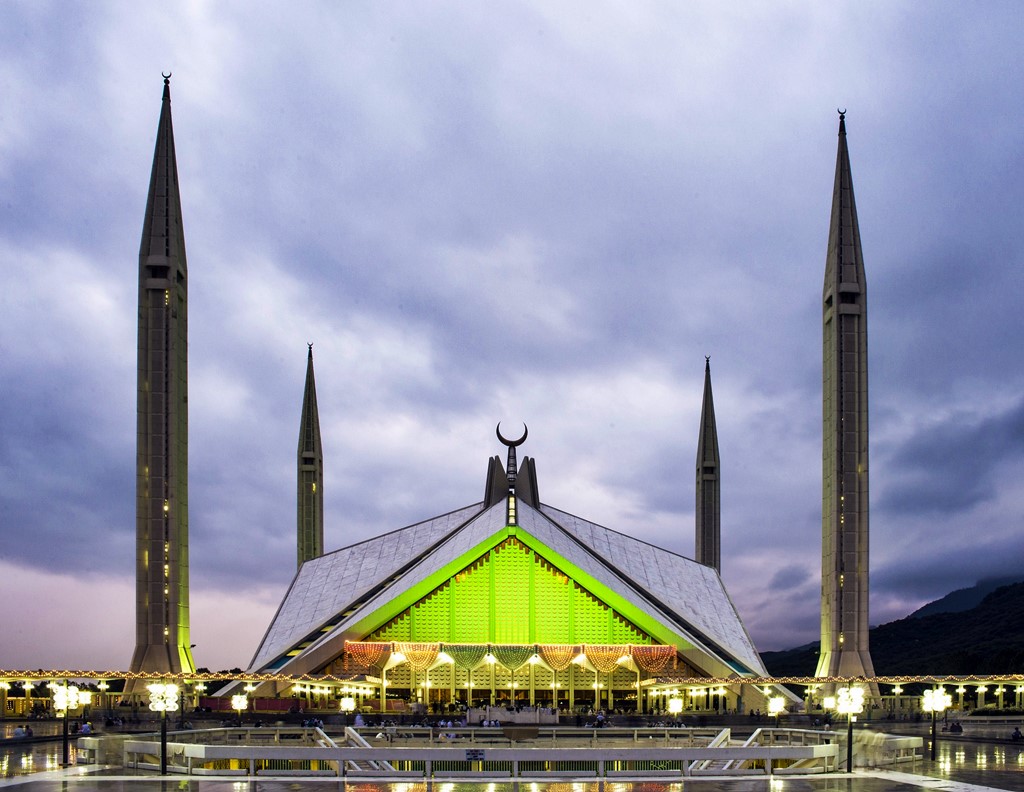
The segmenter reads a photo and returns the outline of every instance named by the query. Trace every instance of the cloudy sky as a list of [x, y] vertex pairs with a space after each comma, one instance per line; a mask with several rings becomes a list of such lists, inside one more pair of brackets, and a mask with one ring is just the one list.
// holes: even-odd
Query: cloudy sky
[[816, 639], [820, 613], [821, 295], [840, 106], [845, 108], [868, 282], [871, 396], [871, 623], [885, 623], [976, 579], [1019, 572], [1024, 552], [1024, 311], [1021, 6], [1017, 3], [747, 2], [291, 3], [77, 3], [6, 0], [0, 13], [0, 667], [127, 668], [133, 646], [136, 321], [138, 251], [162, 87], [161, 72], [169, 70], [189, 269], [190, 530], [193, 631], [197, 664], [216, 669], [247, 665], [295, 571], [295, 457], [307, 344], [313, 342], [325, 455], [325, 544], [329, 550], [480, 500], [497, 421], [527, 422], [544, 502], [688, 556], [693, 556], [693, 474], [705, 355], [710, 355], [723, 462], [723, 578], [759, 649], [782, 649]]

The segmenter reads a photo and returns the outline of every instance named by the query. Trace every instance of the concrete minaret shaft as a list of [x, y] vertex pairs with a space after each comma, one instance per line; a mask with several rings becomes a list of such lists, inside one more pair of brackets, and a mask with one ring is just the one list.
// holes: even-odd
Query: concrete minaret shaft
[[323, 456], [313, 367], [312, 344], [309, 344], [306, 375], [299, 434], [297, 458], [297, 545], [298, 565], [323, 554]]
[[136, 505], [137, 549], [137, 638], [130, 668], [134, 671], [171, 672], [195, 672], [190, 646], [188, 554], [187, 298], [187, 269], [171, 115], [169, 80], [165, 77], [161, 110], [139, 256], [137, 406], [137, 482]]
[[817, 677], [875, 676], [869, 650], [869, 587], [868, 578], [869, 546], [867, 301], [865, 275], [847, 144], [844, 113], [840, 114], [838, 149], [823, 293], [823, 466], [821, 644]]
[[710, 373], [709, 356], [706, 361], [703, 399], [696, 462], [696, 502], [695, 507], [696, 523], [695, 560], [721, 572], [720, 548], [720, 484], [719, 471], [720, 461]]

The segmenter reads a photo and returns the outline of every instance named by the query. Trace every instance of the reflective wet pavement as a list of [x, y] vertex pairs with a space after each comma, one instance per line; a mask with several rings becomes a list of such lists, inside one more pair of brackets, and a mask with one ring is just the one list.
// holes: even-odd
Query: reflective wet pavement
[[101, 777], [95, 776], [18, 778], [0, 783], [0, 788], [7, 786], [28, 792], [188, 792], [293, 792], [305, 788], [330, 787], [348, 792], [683, 792], [688, 789], [703, 792], [919, 792], [923, 789], [941, 789], [945, 792], [973, 792], [985, 788], [954, 782], [941, 782], [923, 777], [900, 774], [856, 774], [851, 776], [784, 778], [692, 779], [671, 783], [647, 782], [599, 782], [495, 783], [460, 782], [456, 783], [346, 783], [335, 779], [269, 780], [242, 780], [216, 779], [190, 780], [175, 778], [162, 780], [151, 777]]
[[[959, 792], [982, 788], [1024, 792], [1024, 745], [1008, 741], [1003, 729], [977, 730], [961, 737], [940, 734], [937, 761], [924, 760], [901, 765], [897, 771], [883, 770], [809, 777], [737, 778], [695, 778], [673, 783], [649, 782], [598, 782], [498, 783], [397, 783], [345, 782], [327, 778], [305, 778], [292, 780], [188, 779], [175, 775], [163, 780], [148, 773], [127, 776], [122, 769], [93, 772], [87, 767], [60, 770], [62, 741], [0, 746], [0, 790], [9, 786], [30, 792], [68, 792], [69, 788], [81, 792], [289, 792], [325, 784], [351, 792], [682, 792], [686, 788], [707, 792], [897, 792], [930, 789]], [[928, 756], [930, 745], [926, 729], [902, 729], [925, 736], [924, 755]], [[75, 741], [70, 742], [71, 762], [75, 762]]]

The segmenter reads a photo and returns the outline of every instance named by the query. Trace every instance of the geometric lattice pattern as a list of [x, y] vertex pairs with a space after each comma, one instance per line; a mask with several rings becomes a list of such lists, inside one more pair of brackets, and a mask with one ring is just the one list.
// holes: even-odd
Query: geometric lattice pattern
[[364, 639], [368, 641], [433, 642], [467, 644], [652, 644], [651, 637], [513, 537], [509, 537]]

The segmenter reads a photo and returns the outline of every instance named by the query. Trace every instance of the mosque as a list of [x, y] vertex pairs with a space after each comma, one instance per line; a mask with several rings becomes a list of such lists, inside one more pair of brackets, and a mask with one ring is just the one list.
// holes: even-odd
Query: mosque
[[[353, 683], [343, 689], [356, 705], [385, 712], [417, 703], [433, 707], [495, 705], [652, 711], [767, 711], [767, 697], [793, 694], [750, 682], [768, 674], [721, 579], [719, 453], [709, 360], [705, 361], [704, 391], [695, 465], [695, 559], [687, 558], [542, 502], [537, 460], [517, 455], [529, 436], [505, 437], [499, 423], [495, 435], [505, 454], [487, 459], [481, 498], [463, 507], [331, 552], [323, 549], [323, 459], [312, 352], [309, 347], [297, 453], [297, 571], [249, 666], [248, 673], [324, 676]], [[137, 640], [130, 671], [188, 675], [195, 672], [189, 641], [187, 471], [187, 267], [171, 117], [169, 79], [165, 81], [140, 254], [137, 494]], [[822, 649], [818, 675], [826, 682], [838, 677], [873, 676], [867, 644], [867, 395], [866, 288], [842, 113], [823, 297], [823, 396]], [[294, 696], [291, 682], [265, 682], [252, 692], [258, 697]]]

